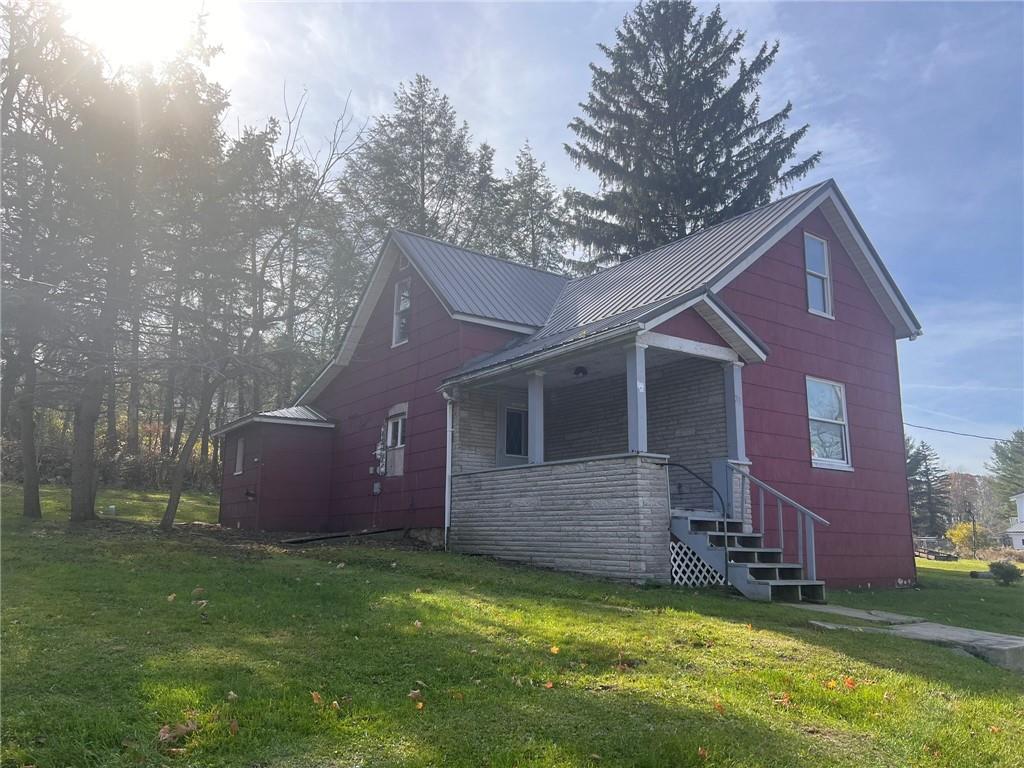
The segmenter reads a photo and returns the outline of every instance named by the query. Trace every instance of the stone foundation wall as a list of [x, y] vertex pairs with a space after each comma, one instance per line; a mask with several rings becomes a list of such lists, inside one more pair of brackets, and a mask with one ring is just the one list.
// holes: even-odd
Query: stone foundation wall
[[669, 506], [665, 457], [649, 454], [625, 454], [471, 472], [453, 475], [451, 522], [448, 540], [453, 551], [487, 555], [544, 567], [637, 582], [670, 583]]

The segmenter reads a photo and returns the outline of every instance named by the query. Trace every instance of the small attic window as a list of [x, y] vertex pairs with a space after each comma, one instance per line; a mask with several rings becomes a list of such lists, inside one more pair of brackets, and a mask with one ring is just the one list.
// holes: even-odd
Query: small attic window
[[813, 314], [833, 319], [831, 273], [827, 241], [804, 232], [805, 269], [806, 277], [808, 311]]
[[411, 278], [406, 278], [395, 284], [393, 324], [392, 347], [398, 346], [408, 341], [410, 315], [411, 311]]

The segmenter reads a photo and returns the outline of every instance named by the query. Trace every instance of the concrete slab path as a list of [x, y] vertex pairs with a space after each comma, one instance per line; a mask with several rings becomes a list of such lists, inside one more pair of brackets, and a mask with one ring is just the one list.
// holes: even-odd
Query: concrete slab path
[[794, 604], [801, 609], [831, 614], [865, 621], [885, 624], [885, 627], [867, 627], [838, 624], [822, 621], [810, 621], [811, 624], [825, 629], [886, 634], [938, 644], [963, 650], [994, 665], [1017, 672], [1024, 673], [1024, 637], [990, 632], [941, 624], [915, 617], [881, 611], [864, 610], [828, 605]]

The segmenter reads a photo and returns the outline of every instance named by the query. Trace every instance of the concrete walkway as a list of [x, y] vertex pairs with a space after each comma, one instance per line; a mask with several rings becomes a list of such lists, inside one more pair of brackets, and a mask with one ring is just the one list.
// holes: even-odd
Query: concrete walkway
[[802, 609], [888, 625], [884, 627], [870, 627], [854, 626], [821, 621], [810, 621], [812, 625], [825, 629], [886, 634], [938, 644], [959, 649], [997, 666], [1024, 674], [1024, 637], [951, 626], [927, 621], [921, 618], [882, 611], [863, 610], [837, 606], [800, 603], [793, 606]]

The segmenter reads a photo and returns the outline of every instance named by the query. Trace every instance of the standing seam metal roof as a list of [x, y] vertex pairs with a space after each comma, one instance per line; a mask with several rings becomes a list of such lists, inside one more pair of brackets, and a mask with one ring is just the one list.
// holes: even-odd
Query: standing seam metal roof
[[568, 281], [566, 277], [465, 249], [401, 230], [394, 230], [391, 237], [438, 294], [451, 312], [539, 328], [544, 325], [557, 299]]
[[637, 307], [646, 306], [690, 291], [710, 282], [772, 233], [776, 225], [830, 183], [826, 181], [782, 198], [774, 202], [589, 276], [571, 281], [562, 292], [539, 336], [558, 334], [572, 328], [577, 328]]

